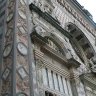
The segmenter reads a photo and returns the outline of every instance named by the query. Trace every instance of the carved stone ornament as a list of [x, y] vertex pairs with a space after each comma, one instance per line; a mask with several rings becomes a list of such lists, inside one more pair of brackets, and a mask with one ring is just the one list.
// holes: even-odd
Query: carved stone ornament
[[47, 12], [47, 13], [51, 14], [54, 8], [54, 7], [51, 1], [49, 0], [45, 1], [43, 1], [39, 2], [39, 6], [40, 8], [43, 12]]
[[3, 56], [4, 57], [10, 56], [8, 55], [10, 54], [12, 49], [12, 45], [11, 44], [7, 44], [4, 49]]
[[10, 22], [13, 17], [13, 12], [10, 12], [7, 17], [7, 22]]
[[94, 65], [92, 67], [91, 66], [92, 72], [96, 73], [96, 65]]
[[20, 0], [20, 3], [23, 5], [25, 5], [27, 1], [28, 0]]
[[21, 67], [17, 69], [17, 71], [19, 75], [21, 78], [21, 79], [25, 79], [28, 75], [27, 72], [23, 66], [21, 66]]
[[45, 36], [46, 30], [44, 30], [41, 26], [37, 26], [35, 29], [38, 34], [43, 37]]
[[13, 27], [11, 26], [9, 27], [8, 28], [8, 29], [5, 35], [7, 37], [9, 37], [11, 34], [13, 30]]
[[6, 68], [5, 69], [2, 75], [2, 79], [5, 80], [7, 79], [10, 73], [10, 69], [8, 67]]
[[9, 8], [13, 7], [14, 3], [14, 1], [12, 0], [7, 0], [8, 2], [8, 8]]
[[21, 10], [19, 10], [19, 14], [22, 19], [26, 19], [26, 14]]
[[23, 43], [22, 42], [18, 42], [17, 48], [19, 52], [23, 55], [27, 55], [27, 46]]
[[48, 37], [48, 46], [53, 49], [57, 52], [61, 54], [62, 54], [62, 53], [59, 49], [57, 45], [50, 39]]
[[45, 4], [44, 7], [44, 11], [49, 13], [50, 14], [51, 14], [53, 10], [52, 6], [48, 5], [50, 4]]
[[95, 56], [91, 58], [92, 61], [95, 65], [96, 63], [96, 56]]
[[21, 33], [24, 34], [26, 33], [26, 31], [23, 26], [19, 26], [18, 28]]

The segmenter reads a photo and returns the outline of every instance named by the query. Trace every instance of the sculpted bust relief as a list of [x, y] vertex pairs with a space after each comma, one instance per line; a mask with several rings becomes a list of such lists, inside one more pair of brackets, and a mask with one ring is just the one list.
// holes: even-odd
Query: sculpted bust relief
[[39, 1], [39, 5], [40, 9], [44, 12], [48, 12], [47, 13], [51, 14], [54, 8], [53, 4], [52, 4], [51, 0], [45, 0], [47, 1], [44, 0], [40, 2]]
[[46, 34], [46, 30], [44, 30], [41, 26], [37, 26], [35, 29], [37, 33], [43, 37], [44, 37], [45, 32]]

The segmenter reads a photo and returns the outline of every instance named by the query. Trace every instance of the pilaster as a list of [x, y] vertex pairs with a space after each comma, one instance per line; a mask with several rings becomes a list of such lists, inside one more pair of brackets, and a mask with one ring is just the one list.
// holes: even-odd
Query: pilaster
[[84, 86], [79, 77], [78, 71], [74, 68], [70, 68], [70, 74], [71, 84], [72, 88], [73, 96], [85, 96], [85, 93]]
[[[35, 75], [37, 74], [33, 72], [34, 58], [32, 50], [32, 45], [30, 37], [30, 35], [32, 26], [30, 21], [31, 16], [29, 10], [29, 1], [25, 0], [8, 0], [7, 3], [7, 10], [6, 27], [6, 32], [4, 38], [4, 43], [3, 60], [2, 72], [1, 81], [1, 91], [0, 96], [6, 96], [4, 95], [13, 96], [23, 95], [30, 96], [38, 96], [37, 87], [36, 76], [33, 76], [34, 73]], [[29, 24], [31, 27], [31, 28], [29, 28]]]

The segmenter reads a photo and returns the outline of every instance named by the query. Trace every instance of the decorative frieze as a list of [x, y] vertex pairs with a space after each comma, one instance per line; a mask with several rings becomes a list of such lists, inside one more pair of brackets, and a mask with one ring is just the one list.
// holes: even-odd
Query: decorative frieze
[[46, 1], [48, 0], [46, 0], [39, 1], [39, 5], [38, 3], [39, 6], [38, 7], [44, 12], [48, 12], [46, 13], [52, 14], [54, 7], [51, 1], [52, 0]]
[[94, 29], [90, 27], [90, 25], [83, 19], [81, 15], [76, 12], [77, 11], [73, 9], [67, 2], [63, 0], [63, 3], [61, 0], [57, 0], [58, 3], [62, 6], [75, 17], [86, 29], [94, 35]]
[[[70, 76], [68, 70], [65, 69], [67, 68], [63, 69], [62, 69], [56, 66], [56, 65], [49, 62], [44, 58], [44, 54], [42, 57], [39, 55], [40, 56], [35, 58], [41, 59], [39, 60], [43, 62], [42, 65], [44, 67], [46, 67], [52, 70], [57, 73], [62, 74], [60, 75], [67, 77], [65, 78], [70, 78]], [[36, 53], [39, 53], [35, 51], [35, 56], [38, 55]], [[41, 63], [40, 62], [40, 64], [41, 64]]]
[[43, 54], [40, 50], [36, 49], [34, 50], [35, 56], [36, 57], [43, 58], [44, 56], [44, 52]]

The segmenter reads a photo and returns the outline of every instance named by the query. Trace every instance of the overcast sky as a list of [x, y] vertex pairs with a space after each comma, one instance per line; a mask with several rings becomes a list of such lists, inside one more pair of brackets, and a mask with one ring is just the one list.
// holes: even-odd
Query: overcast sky
[[96, 0], [77, 0], [83, 7], [84, 5], [85, 10], [86, 9], [92, 14], [94, 22], [96, 22]]

